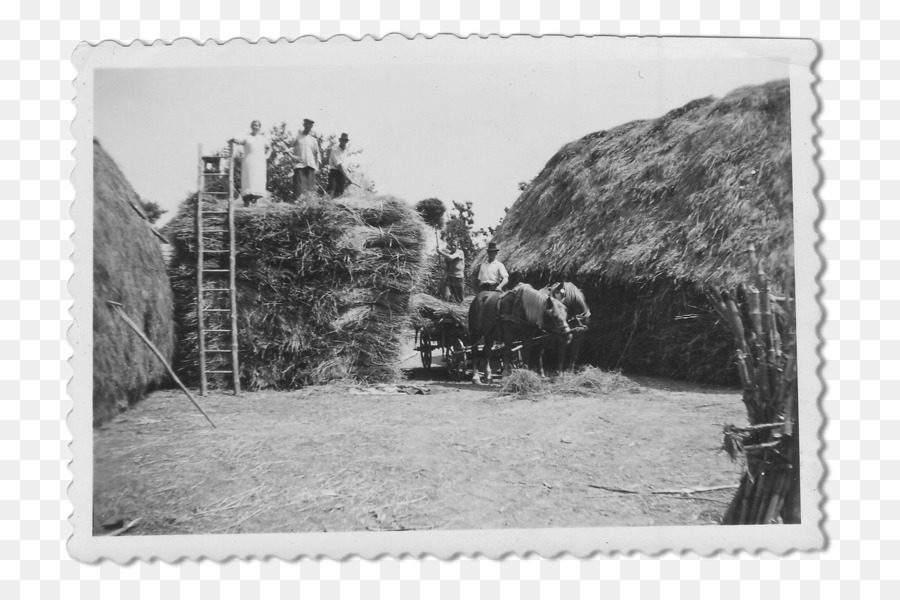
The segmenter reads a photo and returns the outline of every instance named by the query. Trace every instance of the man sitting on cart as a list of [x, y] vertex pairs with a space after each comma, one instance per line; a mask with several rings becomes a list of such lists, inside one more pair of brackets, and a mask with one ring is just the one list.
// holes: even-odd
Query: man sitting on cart
[[479, 292], [484, 291], [497, 291], [502, 292], [509, 281], [509, 275], [504, 265], [496, 259], [499, 249], [496, 243], [492, 241], [488, 244], [486, 260], [479, 266], [477, 277]]

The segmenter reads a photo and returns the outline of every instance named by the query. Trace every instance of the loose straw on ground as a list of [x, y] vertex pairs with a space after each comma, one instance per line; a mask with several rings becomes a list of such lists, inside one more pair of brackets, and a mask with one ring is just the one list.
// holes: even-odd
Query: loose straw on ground
[[207, 414], [197, 402], [193, 396], [180, 380], [161, 353], [140, 329], [127, 315], [122, 308], [122, 304], [109, 300], [106, 301], [138, 335], [159, 359], [168, 371], [174, 380], [184, 392], [199, 411], [215, 429], [216, 426]]

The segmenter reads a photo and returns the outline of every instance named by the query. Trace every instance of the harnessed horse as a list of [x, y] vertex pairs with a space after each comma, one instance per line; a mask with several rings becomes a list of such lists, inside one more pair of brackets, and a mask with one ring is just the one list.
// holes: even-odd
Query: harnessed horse
[[469, 331], [473, 357], [473, 383], [480, 383], [478, 363], [480, 358], [477, 343], [480, 338], [484, 337], [485, 376], [488, 383], [491, 379], [490, 357], [494, 342], [499, 340], [503, 343], [504, 355], [503, 375], [508, 376], [511, 369], [513, 342], [535, 336], [536, 332], [549, 332], [555, 335], [568, 336], [569, 327], [566, 321], [566, 309], [562, 302], [554, 298], [548, 293], [542, 293], [525, 283], [507, 292], [483, 291], [476, 296], [469, 308]]
[[[562, 302], [567, 312], [567, 321], [570, 331], [570, 335], [564, 338], [553, 338], [550, 342], [557, 342], [556, 346], [558, 362], [556, 370], [560, 373], [567, 371], [574, 371], [576, 361], [586, 332], [590, 321], [591, 312], [586, 302], [583, 292], [571, 282], [560, 282], [546, 286], [541, 291]], [[532, 337], [523, 344], [523, 353], [526, 364], [531, 351], [536, 345], [538, 350], [538, 374], [544, 376], [543, 354], [548, 345]]]

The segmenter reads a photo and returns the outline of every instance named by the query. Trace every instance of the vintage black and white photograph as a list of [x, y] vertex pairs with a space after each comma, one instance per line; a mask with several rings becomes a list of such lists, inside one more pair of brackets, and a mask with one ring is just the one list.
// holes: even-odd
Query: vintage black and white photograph
[[518, 37], [384, 39], [208, 44], [100, 45], [79, 48], [76, 195], [76, 332], [73, 491], [76, 555], [150, 557], [392, 553], [559, 552], [810, 548], [821, 543], [817, 323], [814, 132], [813, 43], [800, 40]]

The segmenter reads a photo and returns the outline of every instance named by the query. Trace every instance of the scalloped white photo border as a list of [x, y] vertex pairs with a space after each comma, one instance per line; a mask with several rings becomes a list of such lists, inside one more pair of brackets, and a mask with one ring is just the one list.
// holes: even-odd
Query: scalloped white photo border
[[[74, 323], [67, 337], [75, 352], [70, 362], [74, 374], [68, 388], [74, 407], [67, 420], [72, 436], [72, 483], [68, 492], [75, 509], [70, 521], [74, 530], [67, 547], [74, 558], [90, 563], [106, 558], [120, 564], [139, 559], [173, 562], [183, 559], [278, 558], [290, 561], [301, 557], [342, 559], [354, 556], [369, 559], [387, 556], [454, 558], [461, 556], [496, 558], [534, 553], [546, 558], [567, 554], [581, 558], [597, 554], [683, 552], [690, 551], [706, 556], [719, 552], [769, 551], [777, 554], [824, 548], [822, 432], [824, 424], [819, 327], [823, 319], [818, 278], [824, 265], [818, 253], [821, 206], [816, 194], [819, 183], [815, 118], [818, 111], [814, 66], [820, 51], [812, 40], [723, 38], [575, 36], [497, 36], [460, 38], [454, 35], [404, 37], [395, 33], [379, 40], [369, 36], [357, 41], [341, 35], [324, 42], [314, 37], [253, 43], [241, 39], [201, 45], [190, 39], [125, 46], [117, 42], [79, 45], [72, 59], [79, 73], [75, 81], [77, 113], [71, 130], [76, 141], [73, 181], [76, 195], [70, 213], [75, 224], [73, 261], [75, 268], [69, 289], [74, 301]], [[130, 68], [266, 64], [274, 56], [301, 64], [306, 54], [335, 53], [343, 60], [376, 59], [379, 53], [372, 51], [395, 44], [416, 44], [426, 53], [447, 49], [464, 51], [467, 44], [489, 45], [495, 52], [510, 52], [527, 45], [542, 45], [542, 52], [560, 52], [570, 44], [601, 45], [614, 43], [647, 45], [662, 52], [674, 51], [702, 56], [766, 58], [787, 63], [790, 77], [795, 263], [796, 274], [802, 525], [686, 526], [438, 531], [96, 537], [92, 535], [93, 445], [92, 408], [92, 346], [93, 180], [92, 159], [94, 71], [99, 68]]]

